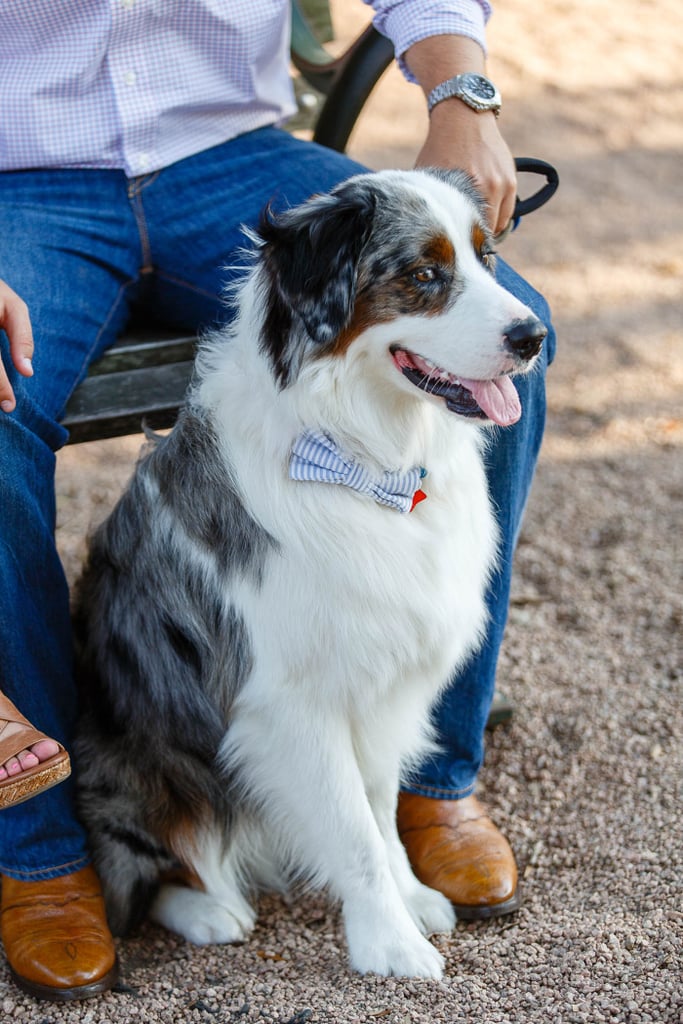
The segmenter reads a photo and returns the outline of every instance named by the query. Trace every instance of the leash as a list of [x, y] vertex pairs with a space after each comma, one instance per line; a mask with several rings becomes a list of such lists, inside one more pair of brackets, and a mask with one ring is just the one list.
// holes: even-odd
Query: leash
[[515, 159], [516, 172], [540, 175], [545, 177], [546, 183], [537, 191], [525, 199], [517, 198], [512, 218], [504, 230], [494, 237], [496, 244], [501, 242], [519, 225], [521, 218], [538, 209], [547, 203], [555, 193], [559, 185], [559, 176], [555, 167], [545, 161], [534, 158], [521, 157]]

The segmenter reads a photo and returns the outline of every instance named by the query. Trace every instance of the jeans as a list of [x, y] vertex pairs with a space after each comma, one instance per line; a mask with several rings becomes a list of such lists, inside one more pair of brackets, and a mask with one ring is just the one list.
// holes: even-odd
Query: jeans
[[542, 439], [545, 420], [545, 372], [555, 353], [555, 337], [546, 303], [529, 285], [499, 259], [497, 270], [497, 279], [531, 308], [550, 329], [541, 354], [530, 375], [514, 379], [522, 402], [523, 415], [516, 425], [502, 429], [496, 428], [486, 453], [486, 467], [489, 490], [500, 532], [499, 560], [488, 586], [486, 601], [489, 618], [485, 643], [451, 682], [433, 713], [440, 752], [427, 759], [404, 787], [407, 791], [440, 799], [459, 799], [472, 795], [484, 756], [484, 732], [495, 690], [497, 662], [507, 619], [514, 553]]
[[[0, 173], [0, 214], [3, 226], [0, 275], [28, 304], [35, 336], [34, 377], [26, 379], [13, 372], [4, 335], [0, 331], [0, 348], [18, 400], [15, 412], [0, 415], [0, 687], [37, 727], [69, 747], [77, 712], [72, 659], [67, 585], [55, 546], [55, 453], [68, 437], [59, 421], [71, 392], [97, 357], [112, 344], [134, 311], [140, 309], [173, 329], [192, 331], [230, 319], [230, 310], [224, 298], [226, 285], [238, 274], [244, 240], [241, 224], [254, 225], [265, 202], [273, 199], [276, 207], [297, 203], [315, 191], [324, 191], [362, 168], [345, 157], [267, 127], [142, 177], [129, 180], [118, 170], [60, 169]], [[494, 628], [485, 650], [454, 687], [440, 714], [449, 749], [427, 766], [417, 784], [460, 793], [473, 787], [481, 757], [482, 734], [493, 689], [496, 657], [504, 623], [509, 583], [509, 560], [506, 554], [493, 588]], [[89, 863], [86, 837], [75, 813], [73, 779], [2, 814], [0, 833], [0, 872], [19, 879], [44, 879], [74, 871]], [[534, 395], [525, 418], [528, 429], [500, 432], [493, 447], [494, 499], [506, 512], [506, 551], [512, 552], [542, 429], [543, 374], [539, 372], [525, 385]], [[527, 286], [509, 268], [501, 267], [502, 282], [527, 300]], [[533, 306], [547, 323], [547, 311], [534, 292]], [[508, 513], [507, 487], [514, 496], [515, 514]]]

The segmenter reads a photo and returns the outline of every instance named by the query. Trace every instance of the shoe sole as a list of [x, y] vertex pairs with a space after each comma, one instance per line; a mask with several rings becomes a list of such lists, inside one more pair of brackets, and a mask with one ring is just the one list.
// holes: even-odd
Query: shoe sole
[[0, 781], [0, 810], [17, 805], [32, 798], [64, 781], [71, 773], [70, 760], [68, 754], [62, 752], [50, 759], [30, 769], [26, 769], [17, 776]]
[[19, 975], [10, 967], [11, 976], [16, 985], [23, 991], [35, 998], [55, 1002], [68, 1002], [89, 999], [113, 988], [119, 978], [119, 969], [117, 961], [111, 970], [99, 980], [86, 985], [63, 989], [32, 982]]
[[521, 907], [522, 900], [520, 895], [517, 891], [510, 899], [497, 904], [489, 904], [478, 906], [453, 904], [457, 920], [471, 921], [478, 920], [486, 920], [503, 916], [513, 913]]

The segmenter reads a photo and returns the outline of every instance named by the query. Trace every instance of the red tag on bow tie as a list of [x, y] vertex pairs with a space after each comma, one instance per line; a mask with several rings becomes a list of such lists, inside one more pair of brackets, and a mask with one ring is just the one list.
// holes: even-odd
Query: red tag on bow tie
[[414, 494], [410, 511], [412, 512], [419, 503], [427, 498], [426, 493], [419, 488]]

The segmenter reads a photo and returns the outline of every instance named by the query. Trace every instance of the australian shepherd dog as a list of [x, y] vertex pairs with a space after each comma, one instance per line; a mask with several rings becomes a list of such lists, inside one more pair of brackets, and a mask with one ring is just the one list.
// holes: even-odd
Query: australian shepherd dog
[[430, 707], [480, 641], [485, 624], [484, 594], [497, 539], [481, 458], [486, 427], [512, 424], [522, 413], [511, 376], [530, 369], [547, 332], [530, 310], [497, 284], [484, 207], [469, 179], [459, 172], [391, 171], [360, 175], [286, 212], [266, 211], [250, 239], [254, 257], [234, 292], [235, 320], [202, 343], [186, 403], [171, 434], [151, 441], [124, 496], [94, 536], [74, 604], [77, 660], [83, 707], [78, 750], [81, 806], [114, 933], [125, 933], [146, 913], [196, 944], [244, 941], [254, 926], [257, 893], [303, 881], [326, 888], [340, 901], [351, 963], [360, 972], [439, 978], [443, 959], [426, 935], [452, 930], [455, 913], [445, 897], [416, 881], [396, 833], [395, 814], [399, 782], [431, 747]]

